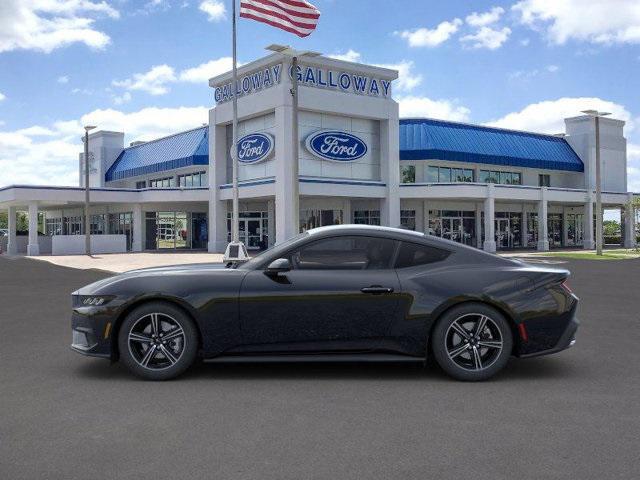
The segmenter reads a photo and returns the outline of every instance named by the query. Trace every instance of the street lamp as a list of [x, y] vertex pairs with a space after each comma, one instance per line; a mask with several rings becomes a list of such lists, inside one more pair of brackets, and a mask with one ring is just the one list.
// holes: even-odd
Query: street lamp
[[585, 110], [585, 111], [580, 112], [595, 118], [595, 131], [596, 143], [595, 147], [596, 151], [596, 254], [600, 256], [602, 255], [603, 243], [603, 233], [602, 200], [601, 171], [600, 148], [600, 138], [599, 121], [600, 117], [611, 115], [607, 112], [600, 112], [596, 110]]
[[88, 147], [89, 141], [89, 131], [98, 127], [95, 126], [88, 125], [84, 127], [85, 132], [84, 141], [84, 153], [85, 175], [85, 248], [85, 254], [91, 256], [90, 233], [90, 198], [89, 175], [89, 151]]
[[298, 89], [298, 80], [297, 71], [299, 58], [304, 57], [311, 58], [320, 56], [320, 53], [306, 50], [300, 51], [284, 45], [273, 44], [265, 48], [267, 50], [282, 54], [292, 59], [292, 87], [290, 92], [292, 96], [292, 136], [293, 140], [292, 149], [293, 163], [292, 167], [293, 187], [292, 193], [293, 199], [292, 209], [294, 216], [292, 220], [295, 230], [295, 234], [299, 233], [300, 224], [299, 217], [299, 147], [298, 108], [299, 104]]

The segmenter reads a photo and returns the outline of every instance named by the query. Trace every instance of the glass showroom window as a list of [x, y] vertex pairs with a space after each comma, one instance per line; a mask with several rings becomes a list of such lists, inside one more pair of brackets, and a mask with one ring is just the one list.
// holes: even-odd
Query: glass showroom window
[[93, 235], [101, 235], [107, 233], [107, 222], [105, 214], [90, 215], [90, 233]]
[[400, 178], [401, 183], [415, 183], [416, 179], [416, 167], [412, 165], [408, 166], [400, 166]]
[[136, 182], [136, 189], [142, 189], [146, 188], [146, 181], [140, 181]]
[[173, 177], [165, 177], [167, 178], [158, 179], [154, 179], [149, 181], [149, 187], [152, 188], [170, 188], [175, 186], [175, 178]]
[[548, 174], [539, 174], [539, 186], [551, 187], [550, 186], [550, 175]]
[[416, 210], [401, 210], [401, 227], [411, 230], [416, 230]]
[[427, 182], [432, 183], [443, 183], [458, 182], [462, 183], [467, 182], [473, 182], [474, 180], [473, 169], [454, 168], [446, 167], [429, 166], [427, 169]]
[[57, 235], [63, 235], [63, 218], [47, 218], [45, 223], [46, 225], [46, 235], [50, 236]]
[[483, 183], [506, 184], [509, 185], [522, 185], [522, 178], [521, 173], [515, 172], [492, 171], [486, 170], [480, 170], [480, 182]]
[[380, 225], [380, 210], [358, 210], [354, 212], [354, 224], [376, 225]]
[[300, 232], [304, 232], [310, 229], [330, 225], [339, 225], [343, 224], [343, 210], [300, 210]]
[[207, 186], [208, 182], [206, 172], [203, 171], [190, 174], [180, 175], [178, 177], [178, 183], [180, 187], [188, 188], [197, 187]]

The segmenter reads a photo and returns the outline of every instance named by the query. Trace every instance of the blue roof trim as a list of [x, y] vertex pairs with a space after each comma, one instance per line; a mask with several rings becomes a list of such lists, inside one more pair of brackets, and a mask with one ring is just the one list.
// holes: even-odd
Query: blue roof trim
[[579, 157], [564, 138], [550, 135], [516, 131], [430, 119], [401, 119], [400, 124], [400, 160], [442, 160], [556, 170], [583, 172], [585, 167]]
[[132, 147], [124, 149], [105, 175], [105, 181], [112, 181], [187, 167], [197, 165], [209, 165], [208, 142], [208, 127], [204, 126], [195, 129], [173, 135]]

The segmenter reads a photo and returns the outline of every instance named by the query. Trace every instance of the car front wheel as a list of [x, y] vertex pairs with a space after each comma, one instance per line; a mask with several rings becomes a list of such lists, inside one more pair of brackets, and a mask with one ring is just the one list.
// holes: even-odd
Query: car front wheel
[[448, 374], [454, 378], [465, 381], [479, 381], [488, 379], [504, 368], [512, 352], [513, 340], [511, 329], [506, 319], [501, 313], [487, 305], [475, 303], [471, 303], [455, 307], [447, 312], [438, 320], [432, 336], [432, 346], [434, 357], [441, 368]]
[[173, 305], [159, 302], [152, 302], [141, 306], [132, 311], [125, 319], [119, 331], [118, 342], [120, 357], [124, 364], [135, 374], [147, 380], [168, 380], [179, 375], [192, 365], [197, 355], [198, 339], [196, 328], [190, 318], [180, 309]]

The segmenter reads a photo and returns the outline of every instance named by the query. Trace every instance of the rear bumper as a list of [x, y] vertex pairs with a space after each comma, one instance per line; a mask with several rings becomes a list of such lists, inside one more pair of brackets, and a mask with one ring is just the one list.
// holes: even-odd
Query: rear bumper
[[554, 354], [572, 347], [576, 341], [576, 333], [579, 326], [579, 320], [574, 316], [567, 325], [564, 331], [555, 346], [549, 349], [542, 350], [535, 352], [518, 355], [521, 358], [528, 358], [545, 355]]

